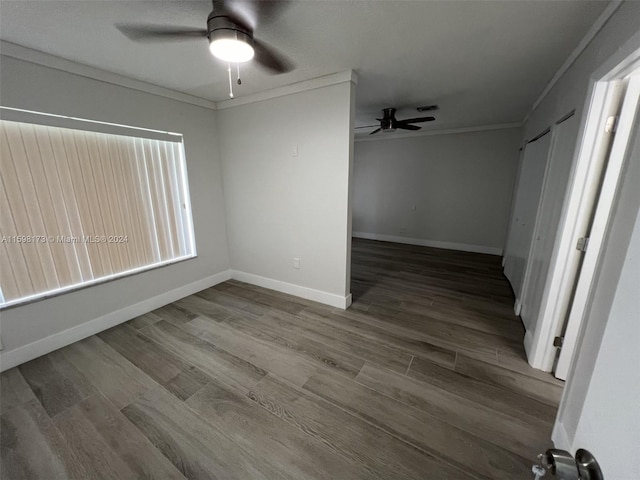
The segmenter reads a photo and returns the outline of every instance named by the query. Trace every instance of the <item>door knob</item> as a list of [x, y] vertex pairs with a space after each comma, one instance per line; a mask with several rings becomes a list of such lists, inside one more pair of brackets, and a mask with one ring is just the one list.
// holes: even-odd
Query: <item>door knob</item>
[[604, 480], [604, 477], [598, 463], [593, 455], [588, 451], [584, 449], [578, 449], [575, 456], [581, 480]]
[[577, 450], [575, 458], [567, 451], [556, 449], [550, 449], [546, 451], [544, 458], [545, 467], [557, 478], [563, 480], [604, 480], [603, 475], [598, 463], [591, 453], [584, 449]]
[[556, 449], [550, 449], [546, 451], [546, 463], [552, 475], [563, 480], [581, 480], [579, 471], [575, 459], [568, 451]]

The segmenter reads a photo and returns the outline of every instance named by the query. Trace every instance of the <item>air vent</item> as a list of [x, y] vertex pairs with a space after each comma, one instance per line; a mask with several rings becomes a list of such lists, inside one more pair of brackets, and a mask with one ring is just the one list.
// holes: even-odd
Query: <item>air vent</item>
[[439, 109], [438, 106], [439, 105], [430, 105], [426, 106], [417, 107], [418, 112], [430, 111], [434, 111]]

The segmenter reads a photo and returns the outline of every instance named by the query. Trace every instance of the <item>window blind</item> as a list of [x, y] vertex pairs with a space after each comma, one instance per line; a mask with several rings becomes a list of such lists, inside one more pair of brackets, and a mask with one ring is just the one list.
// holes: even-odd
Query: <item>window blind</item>
[[0, 120], [0, 269], [1, 307], [182, 259], [195, 254], [184, 150], [181, 142], [169, 141], [28, 123]]

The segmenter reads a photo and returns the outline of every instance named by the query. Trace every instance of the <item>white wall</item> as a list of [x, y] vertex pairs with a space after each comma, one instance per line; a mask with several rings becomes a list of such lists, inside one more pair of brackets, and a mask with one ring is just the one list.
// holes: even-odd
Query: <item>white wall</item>
[[593, 289], [593, 295], [585, 316], [585, 326], [570, 373], [570, 377], [560, 408], [555, 433], [559, 444], [573, 453], [577, 448], [586, 448], [594, 454], [602, 467], [605, 477], [623, 480], [640, 478], [640, 463], [633, 461], [640, 447], [640, 411], [637, 406], [640, 395], [640, 376], [637, 369], [640, 363], [640, 221], [640, 124], [636, 122], [635, 146], [629, 157], [630, 161], [624, 174], [624, 182], [614, 210], [611, 229], [605, 242]]
[[[219, 134], [222, 152], [229, 247], [235, 277], [265, 286], [342, 307], [348, 303], [349, 287], [348, 258], [350, 247], [349, 176], [352, 160], [352, 138], [351, 129], [354, 104], [354, 84], [348, 80], [336, 84], [219, 110]], [[300, 269], [293, 268], [293, 258], [300, 258]], [[297, 157], [292, 151], [297, 146]]]
[[91, 334], [92, 328], [127, 319], [114, 314], [134, 306], [132, 311], [142, 308], [149, 310], [165, 299], [165, 303], [175, 300], [166, 294], [177, 289], [185, 296], [190, 284], [199, 290], [220, 279], [212, 276], [228, 270], [229, 262], [225, 224], [221, 165], [216, 134], [216, 111], [134, 90], [16, 59], [2, 56], [0, 60], [0, 97], [1, 105], [168, 131], [181, 132], [184, 138], [198, 257], [184, 262], [7, 310], [1, 313], [1, 332], [5, 349], [2, 353], [3, 369], [39, 349], [62, 346], [59, 342], [78, 340], [62, 331], [73, 329], [74, 335]]
[[354, 236], [497, 254], [502, 252], [519, 153], [518, 149], [521, 132], [518, 128], [474, 132], [386, 139], [383, 132], [374, 140], [356, 141], [354, 168], [353, 230]]

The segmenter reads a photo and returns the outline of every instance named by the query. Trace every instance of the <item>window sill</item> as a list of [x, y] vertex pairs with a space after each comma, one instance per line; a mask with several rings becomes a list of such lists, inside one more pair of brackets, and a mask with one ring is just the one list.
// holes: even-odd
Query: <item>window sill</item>
[[3, 311], [27, 305], [73, 292], [118, 280], [165, 267], [197, 258], [197, 254], [192, 254], [171, 260], [142, 267], [106, 277], [104, 277], [80, 284], [73, 285], [55, 290], [11, 301], [4, 304], [0, 305], [0, 311]]

